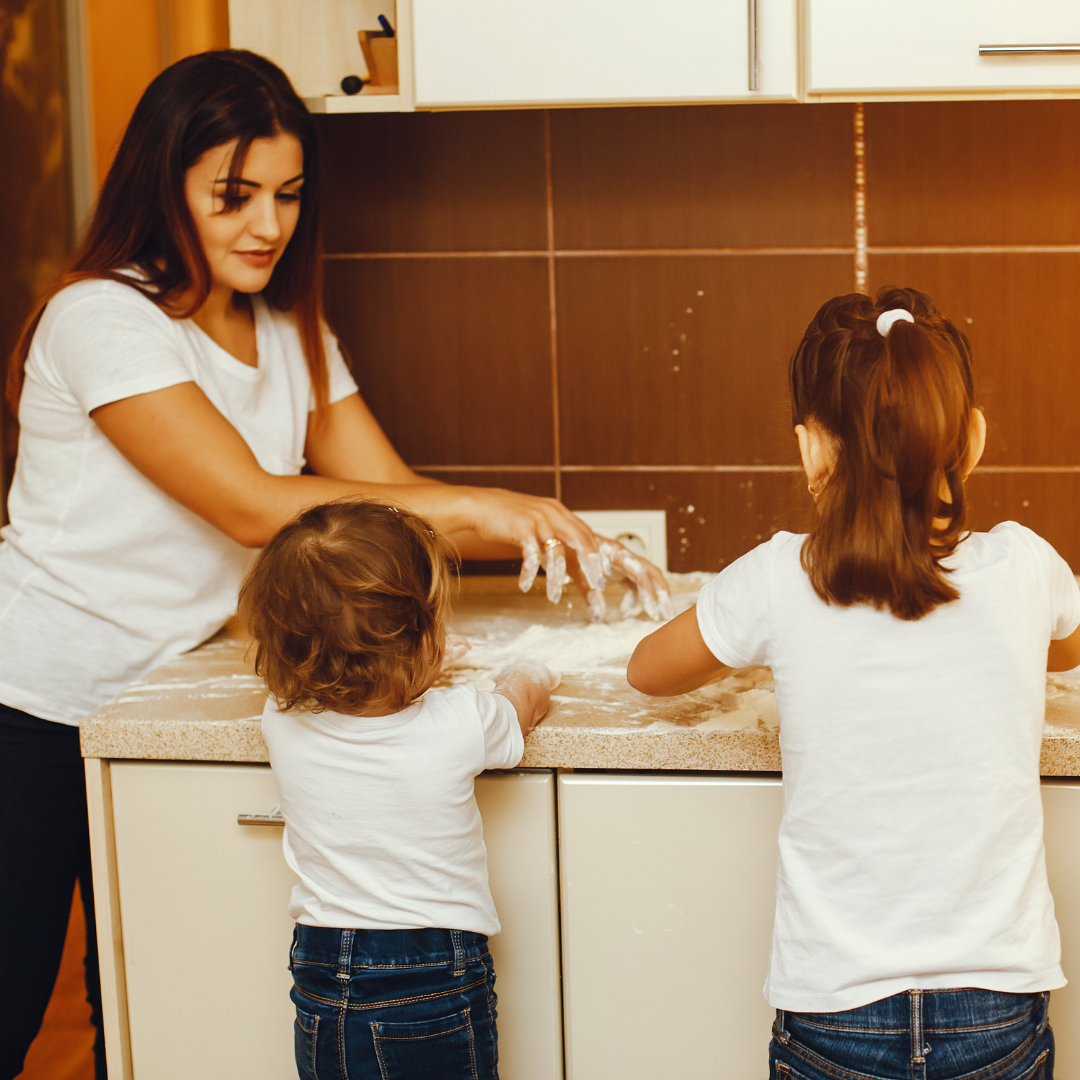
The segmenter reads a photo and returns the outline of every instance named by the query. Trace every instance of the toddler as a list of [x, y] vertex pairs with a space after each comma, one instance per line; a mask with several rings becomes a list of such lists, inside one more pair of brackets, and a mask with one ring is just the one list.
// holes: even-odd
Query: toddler
[[338, 502], [309, 509], [279, 532], [259, 555], [241, 590], [240, 615], [257, 642], [256, 667], [271, 691], [261, 722], [285, 817], [284, 853], [298, 878], [288, 910], [296, 920], [290, 959], [294, 982], [296, 1064], [302, 1080], [336, 1076], [455, 1080], [497, 1077], [496, 980], [486, 938], [501, 929], [489, 889], [481, 820], [474, 796], [474, 778], [485, 769], [513, 768], [523, 755], [523, 738], [548, 707], [552, 677], [542, 665], [523, 663], [501, 671], [492, 694], [464, 686], [430, 691], [443, 659], [451, 577], [443, 543], [426, 522], [406, 510], [365, 502]]

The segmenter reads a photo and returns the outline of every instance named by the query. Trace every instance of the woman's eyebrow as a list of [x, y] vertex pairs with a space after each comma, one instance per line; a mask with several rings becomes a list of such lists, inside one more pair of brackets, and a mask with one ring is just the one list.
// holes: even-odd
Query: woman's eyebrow
[[[257, 188], [263, 186], [258, 182], [241, 178], [236, 178], [235, 184]], [[301, 173], [281, 183], [278, 187], [284, 187], [304, 179], [304, 175]], [[214, 180], [214, 184], [229, 184], [229, 179], [226, 177]]]

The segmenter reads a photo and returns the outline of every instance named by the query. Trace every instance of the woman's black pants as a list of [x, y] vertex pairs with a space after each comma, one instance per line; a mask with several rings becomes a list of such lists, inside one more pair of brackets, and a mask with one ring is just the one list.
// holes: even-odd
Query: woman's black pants
[[106, 1079], [84, 769], [77, 727], [46, 721], [0, 703], [0, 927], [4, 928], [0, 945], [0, 1080], [12, 1080], [22, 1071], [25, 1054], [38, 1031], [58, 973], [76, 880], [80, 886], [87, 928], [86, 987], [96, 1034], [94, 1049], [97, 1080]]

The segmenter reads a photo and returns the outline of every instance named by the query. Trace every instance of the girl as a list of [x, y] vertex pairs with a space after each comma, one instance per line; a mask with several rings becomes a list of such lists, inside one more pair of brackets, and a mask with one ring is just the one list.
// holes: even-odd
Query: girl
[[263, 550], [241, 590], [240, 615], [258, 643], [256, 665], [272, 692], [261, 720], [286, 822], [285, 859], [300, 878], [291, 895], [290, 912], [297, 921], [291, 954], [297, 1067], [301, 1078], [391, 1076], [422, 1080], [497, 1079], [496, 997], [487, 937], [500, 929], [487, 882], [486, 855], [472, 781], [484, 769], [514, 768], [523, 754], [523, 737], [546, 711], [553, 679], [543, 665], [522, 663], [500, 672], [493, 694], [466, 687], [429, 691], [443, 660], [450, 575], [436, 533], [420, 518], [391, 506], [352, 502], [315, 507], [288, 524]]
[[776, 913], [766, 997], [777, 1010], [770, 1055], [772, 1076], [820, 1080], [879, 1078], [1005, 1080], [1052, 1077], [1054, 1040], [1047, 1024], [1048, 991], [1064, 985], [1057, 929], [1044, 866], [1039, 768], [1046, 672], [1080, 665], [1080, 592], [1069, 568], [1048, 543], [1017, 523], [1005, 522], [987, 533], [967, 533], [965, 482], [986, 442], [984, 415], [975, 407], [968, 340], [915, 289], [886, 289], [873, 302], [862, 294], [833, 298], [818, 311], [790, 363], [791, 412], [816, 513], [808, 536], [779, 533], [728, 567], [703, 590], [697, 606], [641, 642], [628, 667], [630, 684], [654, 696], [688, 692], [727, 666], [769, 665], [773, 672], [781, 721], [785, 807], [780, 831]]
[[[419, 477], [404, 463], [369, 412], [321, 316], [320, 175], [314, 124], [283, 72], [248, 51], [222, 51], [189, 57], [168, 68], [146, 89], [123, 138], [83, 244], [28, 320], [11, 360], [6, 391], [21, 424], [18, 457], [0, 551], [0, 823], [0, 925], [21, 927], [0, 950], [0, 1080], [16, 1077], [46, 1007], [58, 967], [76, 878], [88, 913], [87, 982], [96, 1022], [98, 993], [85, 792], [77, 726], [82, 718], [148, 671], [212, 635], [235, 610], [237, 588], [256, 548], [305, 507], [342, 497], [368, 497], [410, 506], [437, 524], [468, 558], [509, 558], [525, 553], [525, 587], [547, 553], [549, 595], [559, 592], [567, 566], [600, 614], [605, 560], [637, 581], [647, 610], [663, 609], [667, 596], [660, 572], [598, 538], [560, 503], [502, 490], [446, 485]], [[97, 1040], [97, 1076], [105, 1075], [104, 1049]]]

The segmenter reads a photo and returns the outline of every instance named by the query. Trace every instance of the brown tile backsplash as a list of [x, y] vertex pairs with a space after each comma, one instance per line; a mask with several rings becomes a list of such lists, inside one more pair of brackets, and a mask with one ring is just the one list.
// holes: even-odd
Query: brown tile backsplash
[[1080, 244], [1080, 199], [1077, 180], [1080, 173], [1080, 100], [1056, 101], [943, 102], [870, 104], [866, 106], [869, 238], [871, 245], [931, 245]]
[[1080, 465], [1080, 397], [1077, 393], [1080, 359], [1073, 317], [1080, 294], [1080, 253], [875, 255], [870, 260], [871, 291], [885, 284], [913, 286], [933, 296], [940, 310], [970, 336], [975, 364], [977, 398], [988, 414], [988, 438], [985, 463], [997, 465]]
[[546, 261], [537, 259], [433, 259], [419, 260], [330, 261], [327, 265], [327, 313], [350, 357], [361, 392], [400, 453], [410, 464], [549, 464], [554, 454]]
[[747, 256], [583, 257], [558, 261], [557, 278], [562, 459], [564, 464], [789, 464], [799, 460], [790, 429], [786, 375], [788, 359], [821, 301], [852, 288], [852, 258], [843, 255]]
[[555, 236], [557, 248], [654, 248], [850, 246], [852, 242], [852, 109], [845, 105], [724, 105], [681, 107], [555, 110], [551, 114]]
[[800, 475], [789, 473], [687, 473], [665, 472], [633, 473], [568, 473], [563, 475], [563, 499], [571, 509], [617, 509], [621, 508], [660, 509], [667, 511], [668, 569], [678, 572], [697, 570], [717, 571], [779, 530], [803, 530], [812, 503]]
[[[575, 508], [662, 508], [668, 511], [670, 564], [675, 570], [719, 569], [779, 529], [802, 529], [811, 506], [799, 473], [768, 470], [798, 463], [787, 406], [786, 363], [812, 313], [828, 297], [853, 290], [855, 279], [854, 106], [837, 104], [492, 111], [318, 118], [327, 156], [328, 311], [353, 359], [362, 392], [408, 462], [448, 467], [438, 479], [561, 496]], [[990, 422], [987, 466], [1043, 470], [977, 473], [972, 482], [973, 522], [980, 529], [1012, 517], [1044, 533], [1080, 570], [1080, 473], [1080, 421], [1074, 317], [1080, 295], [1080, 253], [936, 252], [927, 248], [1080, 244], [1080, 101], [869, 104], [865, 106], [870, 287], [898, 283], [924, 289], [972, 337], [979, 395]], [[788, 253], [697, 254], [715, 249], [787, 248]]]
[[1051, 543], [1076, 572], [1080, 572], [1080, 531], [1077, 527], [1077, 509], [1080, 505], [1080, 472], [1003, 474], [976, 472], [969, 481], [970, 509], [969, 525], [977, 531], [986, 530], [1005, 520], [1014, 520], [1034, 530]]
[[535, 110], [474, 112], [352, 115], [317, 117], [326, 165], [326, 243], [328, 252], [391, 252], [543, 249], [547, 245], [544, 116]]

